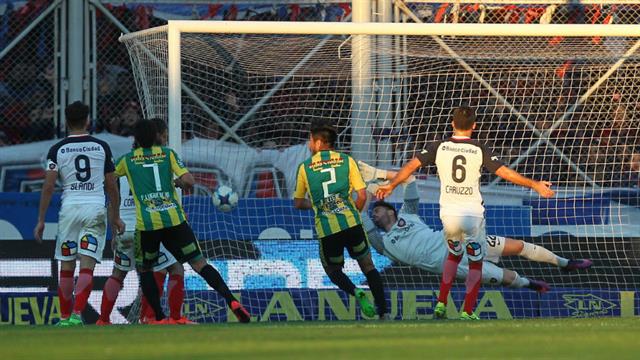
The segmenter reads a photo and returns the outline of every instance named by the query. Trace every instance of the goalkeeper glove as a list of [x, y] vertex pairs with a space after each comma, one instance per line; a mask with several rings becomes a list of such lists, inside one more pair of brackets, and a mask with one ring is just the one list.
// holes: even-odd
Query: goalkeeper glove
[[361, 173], [365, 182], [370, 182], [376, 180], [386, 180], [387, 174], [387, 170], [379, 169], [369, 165], [362, 161], [358, 161], [358, 166]]

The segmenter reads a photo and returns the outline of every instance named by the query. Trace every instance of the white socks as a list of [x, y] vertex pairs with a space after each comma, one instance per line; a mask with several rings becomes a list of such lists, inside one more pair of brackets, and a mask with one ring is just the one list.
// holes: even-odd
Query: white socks
[[558, 256], [552, 252], [543, 247], [532, 244], [527, 242], [523, 242], [524, 246], [522, 250], [519, 255], [533, 261], [547, 263], [555, 265], [561, 267], [565, 267], [568, 263], [568, 259], [563, 258]]

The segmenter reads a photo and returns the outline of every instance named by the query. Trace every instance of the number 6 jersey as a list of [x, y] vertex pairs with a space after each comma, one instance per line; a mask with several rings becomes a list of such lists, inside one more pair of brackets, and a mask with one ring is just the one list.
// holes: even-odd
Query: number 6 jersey
[[89, 204], [105, 205], [104, 180], [104, 175], [114, 171], [114, 167], [111, 150], [107, 143], [87, 134], [71, 135], [51, 147], [47, 156], [46, 171], [56, 171], [61, 180], [63, 189], [62, 196], [62, 205], [78, 204], [82, 205]]
[[483, 166], [488, 170], [494, 173], [503, 165], [495, 155], [482, 144], [467, 137], [454, 136], [447, 140], [432, 142], [416, 156], [424, 166], [436, 164], [440, 181], [440, 216], [465, 216], [484, 217], [484, 209], [482, 197], [480, 193], [479, 182], [481, 175], [481, 170]]

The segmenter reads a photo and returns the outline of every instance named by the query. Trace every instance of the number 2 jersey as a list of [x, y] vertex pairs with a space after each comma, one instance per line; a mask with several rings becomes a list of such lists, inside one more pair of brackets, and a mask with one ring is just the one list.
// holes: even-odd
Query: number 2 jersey
[[115, 173], [118, 177], [126, 176], [135, 203], [136, 213], [136, 230], [149, 231], [162, 229], [179, 225], [187, 219], [178, 197], [173, 181], [173, 174], [179, 177], [187, 173], [188, 171], [176, 153], [170, 148], [158, 146], [154, 146], [150, 148], [137, 148], [126, 154], [117, 161]]
[[309, 193], [315, 214], [315, 221], [317, 233], [320, 239], [361, 224], [361, 219], [351, 195], [352, 191], [364, 189], [366, 186], [353, 158], [345, 154], [329, 150], [324, 150], [318, 152], [299, 165], [294, 198], [305, 198], [306, 193]]
[[440, 181], [440, 216], [465, 216], [484, 217], [484, 207], [480, 189], [481, 168], [484, 167], [494, 174], [503, 165], [498, 157], [482, 144], [467, 137], [454, 136], [446, 140], [429, 143], [417, 156], [423, 166], [436, 164]]
[[105, 206], [104, 175], [114, 171], [114, 165], [111, 150], [107, 143], [87, 134], [81, 135], [71, 135], [52, 146], [47, 154], [46, 171], [56, 171], [61, 181], [63, 190], [61, 198], [63, 206], [68, 205], [78, 205], [93, 204]]

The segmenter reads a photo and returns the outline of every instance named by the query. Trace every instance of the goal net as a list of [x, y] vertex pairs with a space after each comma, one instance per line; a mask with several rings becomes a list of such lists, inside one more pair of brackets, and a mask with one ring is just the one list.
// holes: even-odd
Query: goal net
[[[558, 197], [544, 200], [531, 191], [508, 184], [487, 173], [482, 179], [488, 234], [524, 240], [546, 248], [567, 259], [592, 259], [594, 266], [587, 271], [567, 273], [555, 266], [516, 257], [502, 258], [499, 266], [517, 271], [523, 277], [546, 281], [553, 289], [544, 295], [528, 290], [483, 285], [478, 311], [485, 318], [520, 318], [542, 316], [632, 315], [637, 304], [634, 294], [639, 278], [638, 137], [640, 63], [637, 51], [640, 37], [553, 35], [548, 36], [482, 35], [482, 24], [469, 34], [452, 36], [407, 35], [415, 30], [389, 33], [398, 28], [375, 25], [387, 34], [280, 34], [181, 32], [179, 49], [180, 73], [169, 72], [168, 26], [128, 35], [120, 39], [128, 48], [145, 116], [168, 119], [176, 147], [199, 183], [195, 191], [183, 197], [187, 214], [207, 257], [257, 320], [318, 320], [363, 318], [355, 302], [334, 287], [322, 270], [311, 213], [293, 209], [292, 198], [297, 165], [310, 155], [305, 144], [312, 119], [331, 119], [339, 131], [338, 149], [376, 166], [391, 169], [400, 167], [429, 141], [451, 136], [451, 110], [464, 104], [476, 109], [479, 121], [474, 136], [492, 148], [505, 164], [530, 178], [552, 181]], [[394, 262], [373, 251], [374, 262], [382, 274], [392, 315], [396, 319], [429, 318], [433, 312], [440, 275]], [[196, 321], [226, 321], [228, 315], [223, 300], [189, 269], [186, 276], [186, 315]], [[421, 200], [420, 214], [426, 223], [438, 231], [442, 228], [438, 215], [438, 179], [434, 168], [425, 168], [418, 177]], [[209, 196], [219, 184], [229, 184], [240, 196], [238, 207], [226, 214], [215, 209]], [[170, 115], [169, 79], [179, 75], [180, 108]], [[358, 286], [368, 287], [355, 261], [346, 257], [345, 271]], [[463, 297], [463, 282], [452, 293], [454, 307], [459, 310]], [[401, 206], [402, 190], [397, 190], [390, 200]], [[512, 34], [518, 34], [522, 25], [510, 25]], [[306, 24], [289, 24], [304, 33]], [[324, 23], [325, 30], [336, 24]]]

